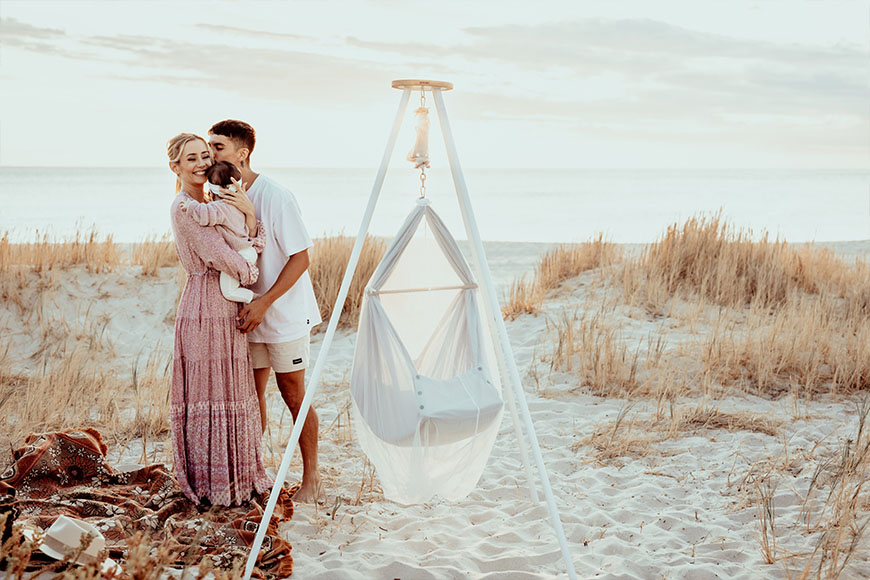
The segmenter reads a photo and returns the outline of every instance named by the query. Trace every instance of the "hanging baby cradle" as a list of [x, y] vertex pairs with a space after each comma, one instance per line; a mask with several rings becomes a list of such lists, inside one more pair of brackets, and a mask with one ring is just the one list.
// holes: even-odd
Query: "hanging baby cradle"
[[415, 113], [417, 120], [415, 145], [406, 157], [420, 172], [420, 198], [393, 240], [371, 278], [364, 297], [350, 385], [357, 435], [362, 448], [375, 467], [386, 498], [402, 503], [421, 503], [437, 495], [446, 499], [461, 499], [474, 488], [483, 470], [499, 428], [503, 405], [490, 357], [489, 337], [484, 331], [478, 297], [478, 285], [453, 236], [433, 208], [426, 196], [426, 169], [429, 165], [429, 122], [424, 91]]
[[478, 298], [478, 285], [454, 238], [425, 197], [421, 197], [390, 245], [370, 281], [363, 303], [350, 386], [359, 443], [375, 467], [386, 497], [401, 503], [421, 503], [437, 495], [446, 499], [460, 499], [474, 488], [483, 470], [499, 428], [503, 405], [496, 374], [491, 371], [489, 336], [484, 332]]

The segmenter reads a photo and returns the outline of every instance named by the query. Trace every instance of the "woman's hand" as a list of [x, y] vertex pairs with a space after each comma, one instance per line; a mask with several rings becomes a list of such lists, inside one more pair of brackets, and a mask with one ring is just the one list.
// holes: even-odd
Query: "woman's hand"
[[244, 183], [233, 178], [230, 179], [235, 187], [235, 192], [233, 189], [221, 188], [222, 198], [245, 214], [247, 230], [255, 235], [257, 228], [257, 221], [255, 209], [252, 202], [247, 195]]

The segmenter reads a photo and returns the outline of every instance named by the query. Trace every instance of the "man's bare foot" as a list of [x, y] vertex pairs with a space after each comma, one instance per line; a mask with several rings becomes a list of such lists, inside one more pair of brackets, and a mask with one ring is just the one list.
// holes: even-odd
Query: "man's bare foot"
[[325, 492], [320, 479], [319, 475], [308, 481], [303, 480], [303, 481], [301, 486], [292, 497], [293, 500], [300, 503], [314, 503], [323, 498], [325, 498]]

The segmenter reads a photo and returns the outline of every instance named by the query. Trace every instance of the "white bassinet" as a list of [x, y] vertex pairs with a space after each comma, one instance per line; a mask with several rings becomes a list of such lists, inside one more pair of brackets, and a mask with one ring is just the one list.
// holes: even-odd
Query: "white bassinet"
[[420, 199], [391, 243], [371, 279], [363, 302], [350, 385], [357, 436], [363, 449], [375, 467], [386, 498], [405, 504], [425, 502], [436, 495], [450, 500], [462, 498], [474, 488], [484, 468], [501, 422], [503, 403], [497, 372], [493, 373], [493, 351], [483, 325], [478, 300], [478, 286], [453, 237], [426, 199]]

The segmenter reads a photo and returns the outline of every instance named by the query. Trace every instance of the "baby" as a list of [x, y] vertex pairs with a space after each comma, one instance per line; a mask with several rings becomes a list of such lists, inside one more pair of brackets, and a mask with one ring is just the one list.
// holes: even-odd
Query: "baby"
[[[231, 179], [241, 180], [241, 174], [237, 167], [225, 161], [215, 163], [206, 170], [207, 184], [214, 202], [202, 203], [191, 200], [182, 202], [180, 208], [186, 212], [202, 227], [216, 227], [228, 244], [252, 265], [257, 262], [257, 254], [246, 225], [245, 215], [238, 209], [221, 198], [220, 188], [236, 190]], [[255, 295], [251, 290], [241, 287], [240, 282], [228, 274], [222, 272], [220, 276], [220, 288], [224, 297], [229, 301], [249, 303]]]

